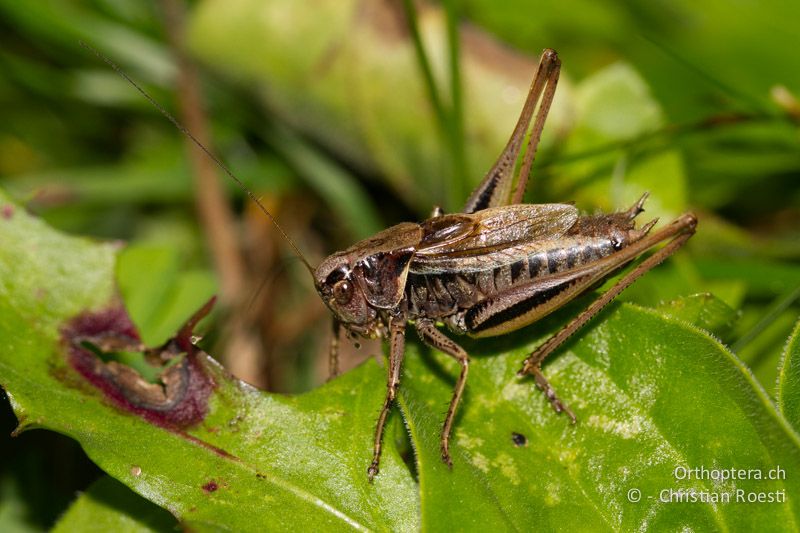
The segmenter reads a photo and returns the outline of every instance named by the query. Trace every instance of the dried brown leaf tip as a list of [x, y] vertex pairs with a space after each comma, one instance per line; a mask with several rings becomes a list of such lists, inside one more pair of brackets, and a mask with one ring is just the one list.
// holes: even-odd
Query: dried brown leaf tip
[[205, 354], [192, 344], [191, 339], [193, 328], [210, 310], [214, 302], [211, 298], [180, 330], [175, 336], [158, 348], [148, 348], [143, 345], [134, 325], [122, 305], [117, 304], [103, 310], [82, 313], [68, 322], [61, 330], [62, 341], [69, 364], [94, 387], [100, 390], [109, 401], [119, 408], [135, 414], [156, 425], [170, 429], [180, 430], [201, 422], [207, 413], [208, 400], [215, 383], [204, 367]]

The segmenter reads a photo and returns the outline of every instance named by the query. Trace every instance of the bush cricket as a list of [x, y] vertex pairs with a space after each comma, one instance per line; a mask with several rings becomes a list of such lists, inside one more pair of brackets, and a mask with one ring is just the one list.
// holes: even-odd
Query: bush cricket
[[[577, 330], [643, 274], [669, 257], [693, 235], [698, 219], [688, 212], [651, 234], [655, 219], [636, 229], [635, 218], [642, 212], [647, 193], [626, 211], [582, 216], [572, 204], [521, 204], [544, 124], [556, 90], [561, 64], [556, 52], [549, 48], [543, 52], [518, 122], [499, 158], [467, 200], [462, 213], [445, 214], [438, 208], [423, 223], [400, 223], [325, 259], [315, 270], [269, 212], [233, 173], [155, 100], [107, 58], [85, 45], [127, 80], [231, 177], [273, 222], [312, 275], [317, 292], [333, 314], [334, 333], [330, 347], [330, 375], [338, 374], [338, 343], [342, 328], [351, 336], [389, 338], [387, 390], [375, 429], [372, 461], [366, 472], [370, 481], [378, 474], [385, 423], [399, 387], [407, 326], [412, 323], [423, 343], [456, 359], [461, 367], [440, 435], [441, 459], [451, 467], [450, 440], [453, 421], [467, 381], [470, 357], [462, 347], [439, 329], [442, 325], [455, 334], [482, 337], [501, 335], [531, 324], [598, 285], [644, 253], [662, 243], [666, 243], [629, 272], [523, 360], [518, 376], [530, 375], [557, 413], [565, 412], [573, 423], [577, 420], [542, 373], [541, 363]], [[530, 133], [518, 173], [514, 172], [529, 129]]]

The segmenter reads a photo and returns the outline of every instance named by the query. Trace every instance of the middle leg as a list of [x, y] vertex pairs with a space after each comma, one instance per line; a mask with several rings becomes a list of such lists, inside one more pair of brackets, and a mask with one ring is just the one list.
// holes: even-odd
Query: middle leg
[[457, 408], [463, 394], [469, 369], [469, 358], [467, 352], [443, 333], [436, 328], [434, 322], [429, 319], [418, 319], [416, 323], [416, 328], [422, 341], [429, 346], [445, 353], [456, 359], [462, 368], [455, 386], [442, 430], [441, 439], [441, 453], [442, 459], [448, 466], [453, 467], [449, 451], [450, 435]]

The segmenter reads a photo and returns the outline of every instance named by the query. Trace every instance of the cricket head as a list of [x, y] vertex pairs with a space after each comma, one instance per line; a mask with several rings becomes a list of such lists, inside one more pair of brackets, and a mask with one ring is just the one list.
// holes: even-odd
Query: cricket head
[[358, 334], [369, 335], [377, 330], [381, 310], [395, 310], [402, 300], [412, 257], [422, 237], [422, 229], [418, 224], [403, 223], [383, 231], [325, 259], [314, 272], [315, 286], [322, 299], [342, 325]]
[[351, 259], [346, 251], [329, 256], [318, 266], [314, 273], [315, 286], [322, 300], [331, 311], [339, 322], [347, 328], [360, 333], [365, 333], [372, 328], [377, 319], [377, 310], [369, 305], [368, 301], [356, 277]]

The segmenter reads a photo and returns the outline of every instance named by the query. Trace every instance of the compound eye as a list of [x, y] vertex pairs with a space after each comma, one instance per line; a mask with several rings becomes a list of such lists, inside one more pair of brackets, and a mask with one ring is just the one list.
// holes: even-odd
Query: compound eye
[[338, 304], [343, 305], [349, 303], [352, 298], [353, 293], [353, 289], [351, 283], [346, 280], [341, 280], [336, 282], [333, 288], [333, 294], [335, 299]]

